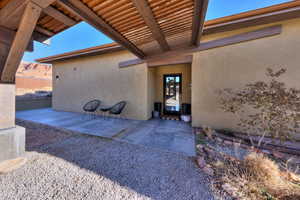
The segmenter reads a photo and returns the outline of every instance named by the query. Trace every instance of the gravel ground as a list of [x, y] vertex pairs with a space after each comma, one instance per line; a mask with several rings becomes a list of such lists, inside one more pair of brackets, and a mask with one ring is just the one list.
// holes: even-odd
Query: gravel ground
[[16, 122], [19, 126], [26, 127], [26, 149], [27, 151], [31, 151], [37, 149], [37, 151], [39, 147], [43, 145], [48, 145], [72, 136], [76, 134], [76, 133], [68, 131], [62, 131], [58, 128], [51, 127], [36, 123], [33, 123], [25, 120], [21, 120], [17, 119]]
[[[124, 143], [109, 140], [105, 140], [95, 137], [75, 134], [70, 136], [61, 131], [61, 138], [57, 134], [54, 141], [52, 137], [51, 143], [45, 144], [45, 140], [46, 136], [43, 136], [43, 143], [39, 140], [39, 145], [34, 146], [31, 142], [31, 151], [26, 153], [28, 161], [23, 167], [11, 173], [0, 176], [0, 199], [6, 200], [15, 199], [28, 199], [32, 200], [37, 199], [92, 199], [111, 200], [120, 199], [124, 200], [129, 199], [144, 199], [191, 200], [195, 199], [204, 200], [215, 199], [208, 188], [209, 180], [200, 170], [190, 158], [178, 154], [160, 151]], [[35, 138], [29, 135], [36, 134], [36, 137], [44, 132], [35, 133], [38, 129], [37, 126], [29, 126], [27, 133], [28, 138]], [[40, 126], [47, 132], [52, 128]]]

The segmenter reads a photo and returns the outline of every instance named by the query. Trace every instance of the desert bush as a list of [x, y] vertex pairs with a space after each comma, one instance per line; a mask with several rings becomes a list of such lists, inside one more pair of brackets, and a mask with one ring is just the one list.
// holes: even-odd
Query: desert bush
[[215, 161], [214, 167], [216, 174], [222, 183], [222, 189], [229, 193], [232, 196], [237, 199], [250, 200], [254, 199], [259, 200], [296, 200], [300, 199], [300, 179], [296, 174], [284, 170], [280, 170], [277, 164], [262, 154], [255, 153], [251, 153], [243, 160], [227, 159]]
[[239, 121], [238, 125], [241, 129], [241, 131], [250, 135], [255, 133], [263, 136], [269, 136], [275, 139], [280, 139], [281, 141], [291, 139], [293, 134], [297, 134], [297, 129], [299, 128], [300, 114], [300, 90], [293, 88], [287, 88], [284, 82], [280, 82], [279, 79], [286, 71], [286, 69], [281, 69], [275, 72], [272, 69], [268, 68], [266, 73], [267, 81], [259, 81], [251, 83], [240, 89], [223, 89], [218, 91], [220, 107], [223, 111], [235, 114], [239, 117]]

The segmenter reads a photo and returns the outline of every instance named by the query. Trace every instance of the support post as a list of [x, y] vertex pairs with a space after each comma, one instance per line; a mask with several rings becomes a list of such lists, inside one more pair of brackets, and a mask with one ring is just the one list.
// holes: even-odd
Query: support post
[[15, 125], [15, 84], [0, 84], [0, 162], [7, 160], [14, 159], [21, 156], [25, 153], [25, 128], [21, 127]]
[[[20, 63], [23, 55], [28, 45], [32, 39], [32, 34], [36, 26], [37, 21], [39, 17], [43, 7], [35, 3], [40, 1], [38, 0], [34, 0], [34, 4], [32, 1], [26, 1], [24, 12], [21, 15], [20, 22], [12, 42], [9, 38], [10, 37], [4, 38], [0, 41], [0, 162], [13, 159], [22, 156], [25, 152], [25, 128], [20, 127], [15, 125], [15, 74]], [[48, 4], [44, 6], [48, 6], [54, 0], [47, 0]], [[47, 2], [43, 0], [42, 3]], [[23, 2], [15, 0], [17, 2]]]
[[14, 83], [15, 79], [15, 75], [22, 58], [25, 51], [30, 41], [35, 27], [38, 19], [42, 10], [42, 8], [35, 4], [31, 2], [28, 2], [21, 20], [19, 27], [12, 44], [2, 72], [1, 78], [1, 82], [8, 83]]

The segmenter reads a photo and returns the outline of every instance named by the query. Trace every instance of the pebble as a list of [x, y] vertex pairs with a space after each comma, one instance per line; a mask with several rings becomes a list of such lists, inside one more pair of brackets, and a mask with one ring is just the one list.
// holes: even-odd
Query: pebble
[[198, 156], [197, 159], [198, 166], [201, 168], [204, 168], [206, 166], [206, 162], [203, 156]]
[[230, 147], [233, 143], [231, 141], [225, 140], [224, 141], [225, 146], [226, 145], [230, 145]]
[[207, 166], [203, 168], [203, 170], [207, 175], [212, 176], [214, 175], [214, 170], [210, 167]]
[[216, 140], [218, 142], [222, 144], [223, 142], [223, 140], [222, 139], [217, 137]]

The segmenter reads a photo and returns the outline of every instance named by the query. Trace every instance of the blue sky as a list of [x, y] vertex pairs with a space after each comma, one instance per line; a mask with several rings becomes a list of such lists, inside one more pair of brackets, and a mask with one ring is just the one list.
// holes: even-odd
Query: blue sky
[[[23, 62], [24, 61], [34, 62], [35, 59], [71, 51], [86, 48], [108, 43], [112, 42], [112, 40], [86, 23], [82, 22], [82, 23], [70, 28], [63, 32], [58, 34], [51, 38], [51, 42], [50, 46], [35, 42], [34, 47], [34, 52], [26, 52], [23, 58]], [[234, 14], [246, 11], [286, 2], [290, 0], [210, 0], [210, 1], [207, 13], [206, 20], [213, 19]]]

